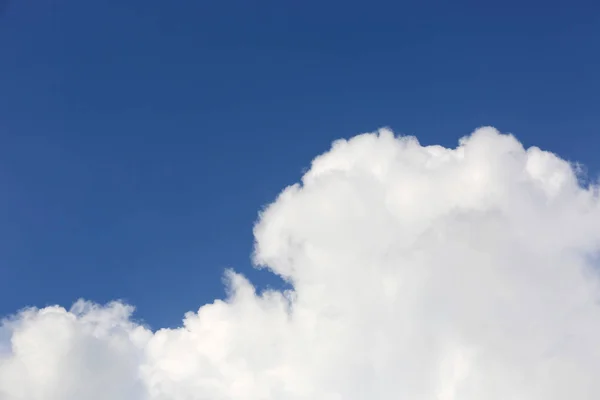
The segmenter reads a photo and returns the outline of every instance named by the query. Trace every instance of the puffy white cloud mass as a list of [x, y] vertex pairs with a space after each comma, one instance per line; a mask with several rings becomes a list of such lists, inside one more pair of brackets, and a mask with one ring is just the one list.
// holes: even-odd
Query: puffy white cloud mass
[[300, 183], [288, 187], [262, 212], [256, 225], [254, 262], [289, 281], [293, 290], [259, 293], [243, 276], [228, 271], [229, 296], [185, 315], [181, 328], [152, 331], [131, 320], [132, 307], [118, 302], [102, 306], [80, 301], [69, 310], [59, 307], [27, 309], [4, 321], [0, 333], [0, 399], [5, 400], [352, 400], [379, 399], [438, 400], [596, 400], [600, 398], [600, 313], [597, 263], [600, 246], [600, 199], [597, 186], [580, 186], [576, 167], [553, 154], [534, 147], [526, 149], [512, 136], [501, 134], [492, 128], [483, 128], [462, 139], [456, 149], [422, 145], [413, 137], [395, 137], [388, 129], [335, 142], [330, 151], [316, 158]]

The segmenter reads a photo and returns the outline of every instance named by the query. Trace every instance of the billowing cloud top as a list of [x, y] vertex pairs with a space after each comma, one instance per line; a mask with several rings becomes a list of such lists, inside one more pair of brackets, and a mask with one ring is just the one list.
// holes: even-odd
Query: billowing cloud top
[[421, 145], [412, 137], [396, 137], [387, 129], [336, 142], [330, 151], [316, 158], [300, 183], [289, 187], [262, 212], [255, 228], [255, 262], [288, 280], [294, 289], [286, 292], [269, 291], [259, 295], [243, 276], [227, 271], [230, 296], [186, 315], [181, 328], [152, 331], [131, 321], [132, 307], [117, 302], [103, 306], [81, 301], [68, 310], [58, 307], [25, 310], [3, 322], [0, 332], [0, 400], [338, 400], [393, 399], [428, 400], [596, 400], [600, 398], [600, 316], [598, 276], [594, 263], [600, 249], [600, 202], [597, 187], [580, 187], [575, 166], [539, 148], [524, 149], [515, 138], [485, 127], [462, 139], [456, 149]]

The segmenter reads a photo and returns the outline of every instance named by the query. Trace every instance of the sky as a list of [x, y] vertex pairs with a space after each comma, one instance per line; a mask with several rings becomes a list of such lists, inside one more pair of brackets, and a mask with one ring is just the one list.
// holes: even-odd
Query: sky
[[[491, 200], [464, 185], [462, 166], [447, 180], [459, 182], [451, 191], [435, 177], [420, 176], [419, 162], [401, 152], [390, 156], [385, 149], [358, 139], [351, 147], [375, 160], [406, 156], [415, 175], [401, 175], [402, 167], [390, 167], [390, 176], [376, 178], [393, 194], [395, 174], [420, 188], [414, 196], [424, 202], [419, 209], [411, 199], [390, 197], [414, 212], [415, 226], [450, 211], [426, 200], [438, 196], [449, 203], [479, 211], [485, 207], [506, 207], [509, 233], [532, 230], [538, 240], [515, 239], [535, 255], [528, 253], [514, 263], [540, 259], [539, 246], [554, 245], [558, 260], [563, 249], [579, 249], [593, 259], [596, 230], [579, 214], [586, 190], [570, 186], [574, 178], [562, 160], [584, 164], [592, 183], [600, 171], [600, 5], [596, 1], [550, 2], [224, 2], [127, 0], [84, 3], [72, 0], [0, 2], [0, 316], [9, 316], [30, 305], [40, 308], [59, 304], [69, 316], [77, 315], [85, 335], [88, 320], [119, 320], [134, 349], [144, 348], [145, 388], [153, 386], [153, 397], [130, 393], [128, 399], [182, 399], [186, 390], [146, 383], [176, 379], [167, 373], [168, 357], [176, 357], [159, 345], [171, 339], [152, 336], [160, 328], [181, 328], [183, 316], [230, 294], [232, 303], [204, 308], [207, 317], [231, 323], [222, 327], [224, 334], [247, 328], [243, 318], [253, 315], [243, 307], [263, 300], [244, 294], [245, 281], [236, 280], [239, 272], [258, 291], [293, 287], [308, 300], [298, 308], [313, 311], [334, 298], [347, 298], [349, 289], [368, 290], [340, 277], [338, 269], [321, 276], [312, 269], [330, 263], [349, 263], [337, 246], [354, 246], [368, 253], [384, 251], [366, 237], [345, 238], [341, 227], [327, 231], [341, 242], [327, 243], [322, 256], [299, 254], [274, 236], [288, 236], [322, 245], [319, 231], [336, 217], [367, 213], [372, 230], [386, 237], [398, 227], [385, 225], [372, 207], [390, 207], [388, 197], [363, 199], [348, 205], [340, 193], [362, 187], [360, 175], [378, 176], [342, 147], [330, 150], [333, 141], [388, 127], [398, 135], [415, 135], [423, 146], [440, 145], [448, 154], [458, 154], [459, 139], [488, 124], [517, 138], [494, 133], [480, 135], [495, 149], [473, 145], [473, 165], [485, 172], [473, 188], [509, 188], [490, 191]], [[336, 381], [316, 382], [296, 353], [286, 370], [307, 381], [287, 382], [285, 388], [264, 384], [271, 392], [252, 392], [258, 398], [316, 398], [332, 391]], [[315, 192], [302, 189], [291, 197], [305, 199], [286, 206], [285, 196], [277, 197], [288, 186], [318, 174], [320, 154], [330, 154], [330, 162], [357, 178], [315, 182]], [[571, 192], [556, 206], [565, 213], [539, 215], [530, 210], [558, 193]], [[534, 283], [530, 276], [512, 277], [525, 310], [540, 310], [523, 288]], [[495, 155], [503, 154], [504, 143], [521, 159], [525, 180]], [[308, 340], [290, 326], [273, 333], [283, 347]], [[581, 356], [581, 349], [562, 351], [587, 372], [596, 361]], [[44, 386], [24, 399], [71, 399]], [[249, 388], [207, 390], [209, 398], [235, 398]], [[577, 317], [574, 326], [592, 326], [598, 332], [598, 319], [588, 303], [589, 315]], [[519, 180], [542, 182], [544, 195], [516, 188]], [[366, 313], [349, 313], [346, 323], [367, 326]], [[339, 297], [320, 297], [319, 286], [313, 280], [332, 286]], [[556, 160], [523, 150], [534, 146], [557, 154]], [[418, 387], [392, 393], [414, 394], [418, 400], [431, 398]], [[573, 286], [559, 288], [557, 294], [588, 285], [569, 275]], [[20, 328], [0, 330], [0, 362], [3, 334], [16, 339]], [[428, 147], [414, 152], [450, 162]], [[501, 244], [488, 252], [505, 266]], [[364, 221], [349, 220], [349, 233], [364, 228]], [[388, 265], [379, 258], [362, 254], [356, 259]], [[37, 321], [38, 314], [19, 314], [18, 321]], [[572, 237], [561, 237], [556, 230], [572, 226]], [[76, 303], [86, 311], [67, 311], [80, 298], [93, 303]], [[358, 368], [343, 377], [371, 376]], [[557, 270], [583, 261], [557, 261]], [[530, 364], [514, 357], [502, 366]], [[484, 233], [488, 217], [474, 217]], [[304, 285], [286, 283], [282, 279], [307, 279]], [[548, 376], [568, 376], [558, 366]], [[354, 392], [376, 399], [377, 391]], [[316, 204], [334, 204], [327, 214]], [[383, 333], [397, 332], [398, 327], [382, 326]], [[253, 261], [267, 264], [266, 270], [253, 268]], [[89, 305], [122, 300], [104, 308]], [[272, 218], [258, 213], [269, 205]], [[543, 291], [550, 305], [558, 298]], [[473, 321], [481, 321], [480, 310], [473, 311]], [[126, 304], [136, 307], [131, 321]], [[558, 338], [568, 334], [559, 329], [551, 332]], [[250, 367], [255, 360], [249, 355], [242, 356]], [[348, 347], [362, 336], [347, 337]], [[559, 183], [545, 179], [546, 173], [557, 177]], [[302, 227], [301, 215], [314, 225]], [[348, 274], [367, 279], [350, 267]], [[0, 382], [8, 396], [18, 396]], [[272, 299], [264, 307], [286, 302]], [[458, 257], [460, 246], [447, 251]], [[219, 348], [216, 336], [206, 340]], [[384, 142], [390, 149], [404, 144]], [[227, 369], [233, 382], [241, 378]], [[312, 343], [325, 350], [329, 343]], [[354, 305], [369, 311], [368, 303]]]
[[213, 2], [106, 1], [89, 3], [64, 0], [37, 3], [13, 0], [6, 5], [0, 23], [0, 183], [3, 188], [0, 235], [0, 315], [30, 305], [69, 304], [81, 296], [103, 302], [120, 297], [137, 305], [138, 315], [153, 326], [178, 325], [180, 313], [223, 295], [219, 279], [225, 267], [234, 267], [251, 274], [260, 284], [279, 284], [267, 275], [253, 272], [249, 259], [253, 244], [251, 228], [260, 208], [273, 200], [282, 187], [297, 181], [314, 156], [326, 150], [333, 140], [388, 126], [400, 133], [416, 135], [421, 142], [455, 146], [460, 137], [485, 124], [516, 134], [525, 145], [535, 144], [585, 164], [595, 174], [600, 168], [597, 156], [600, 94], [600, 55], [595, 51], [600, 35], [600, 6], [595, 2], [504, 2], [492, 5], [474, 1], [457, 3], [337, 2]]

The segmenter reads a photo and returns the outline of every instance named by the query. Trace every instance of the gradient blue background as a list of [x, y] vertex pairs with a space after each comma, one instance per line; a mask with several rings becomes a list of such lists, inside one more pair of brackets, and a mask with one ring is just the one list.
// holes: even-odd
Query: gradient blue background
[[268, 273], [252, 271], [249, 258], [252, 247], [252, 225], [261, 206], [273, 200], [279, 191], [299, 178], [313, 157], [327, 149], [331, 141], [387, 125], [400, 133], [416, 134], [422, 142], [455, 146], [458, 138], [488, 123], [516, 135], [526, 145], [534, 144], [587, 164], [592, 177], [600, 170], [600, 1], [449, 1], [445, 2], [265, 1], [52, 0], [48, 1], [5, 0], [0, 20], [0, 316], [28, 305], [60, 304], [68, 307], [79, 296], [99, 302], [120, 298], [138, 306], [137, 316], [155, 327], [178, 325], [183, 313], [223, 295], [221, 274], [228, 265], [248, 275], [261, 287], [279, 284]]

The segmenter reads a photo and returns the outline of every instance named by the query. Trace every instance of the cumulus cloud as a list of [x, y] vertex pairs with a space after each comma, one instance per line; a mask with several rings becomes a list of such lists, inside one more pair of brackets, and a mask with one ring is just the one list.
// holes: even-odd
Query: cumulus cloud
[[117, 302], [105, 306], [79, 301], [69, 310], [59, 307], [25, 310], [4, 321], [0, 330], [0, 400], [309, 400], [400, 399], [423, 400], [595, 400], [600, 398], [600, 314], [597, 257], [600, 246], [600, 201], [597, 186], [580, 187], [576, 167], [553, 154], [534, 147], [526, 149], [513, 137], [484, 127], [461, 140], [455, 149], [422, 145], [413, 137], [395, 137], [388, 129], [335, 142], [330, 150], [316, 158], [300, 183], [288, 187], [262, 212], [254, 230], [256, 243], [253, 258], [258, 267], [266, 268], [290, 282], [292, 290], [257, 293], [251, 283], [238, 273], [227, 271], [228, 297], [186, 315], [180, 328], [152, 331], [131, 320], [132, 307]]

